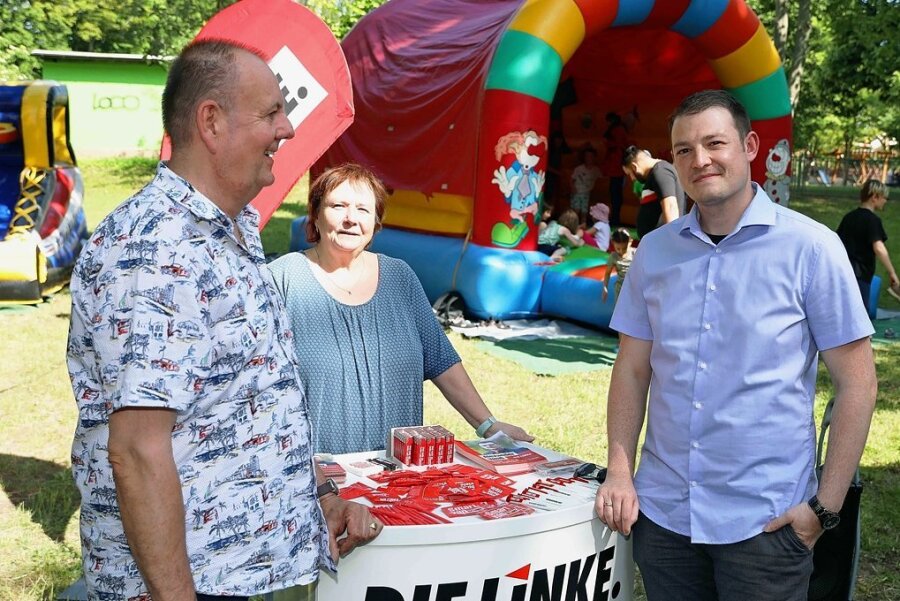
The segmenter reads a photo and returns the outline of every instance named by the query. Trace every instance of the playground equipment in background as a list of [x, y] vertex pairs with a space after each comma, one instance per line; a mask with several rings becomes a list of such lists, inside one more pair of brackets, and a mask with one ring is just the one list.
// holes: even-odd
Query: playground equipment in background
[[69, 139], [67, 87], [52, 81], [0, 82], [0, 303], [37, 303], [67, 283], [76, 259], [87, 236], [86, 222], [82, 204], [83, 183]]
[[[452, 289], [460, 293], [474, 316], [499, 319], [553, 314], [607, 327], [614, 302], [601, 303], [601, 281], [547, 269], [545, 255], [535, 252], [538, 216], [549, 159], [548, 140], [561, 133], [573, 150], [588, 142], [602, 151], [604, 115], [611, 111], [630, 118], [631, 136], [656, 154], [669, 143], [665, 117], [686, 94], [705, 88], [726, 88], [746, 105], [763, 147], [752, 167], [754, 177], [776, 201], [787, 203], [791, 134], [790, 102], [785, 75], [771, 39], [744, 0], [506, 0], [482, 4], [456, 0], [432, 0], [424, 11], [420, 0], [392, 0], [363, 18], [342, 43], [353, 81], [356, 121], [315, 166], [317, 170], [351, 160], [372, 167], [392, 190], [385, 217], [386, 229], [375, 238], [374, 249], [405, 259], [417, 273], [430, 300]], [[292, 248], [302, 248], [305, 239], [296, 227]]]

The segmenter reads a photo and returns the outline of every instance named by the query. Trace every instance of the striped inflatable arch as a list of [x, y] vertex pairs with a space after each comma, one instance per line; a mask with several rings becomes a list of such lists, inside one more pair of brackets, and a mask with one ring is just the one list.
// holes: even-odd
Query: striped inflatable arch
[[533, 131], [539, 136], [548, 136], [550, 108], [565, 65], [587, 38], [608, 29], [627, 27], [665, 28], [690, 40], [705, 58], [721, 84], [747, 107], [755, 131], [760, 135], [762, 149], [752, 168], [754, 180], [767, 185], [767, 191], [783, 204], [788, 200], [786, 174], [791, 138], [791, 106], [786, 76], [774, 44], [754, 12], [741, 0], [527, 0], [521, 5], [500, 39], [486, 79], [479, 144], [478, 176], [473, 219], [473, 242], [488, 245], [497, 245], [491, 234], [495, 226], [509, 219], [505, 198], [496, 203], [496, 185], [492, 181], [499, 162], [492, 156], [498, 140], [511, 131]]

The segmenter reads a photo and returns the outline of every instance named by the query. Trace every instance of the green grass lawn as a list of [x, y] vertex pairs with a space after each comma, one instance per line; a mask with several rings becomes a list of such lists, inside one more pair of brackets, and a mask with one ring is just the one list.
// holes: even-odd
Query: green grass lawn
[[[70, 298], [64, 291], [38, 307], [0, 310], [0, 329], [3, 333], [0, 367], [0, 530], [0, 601], [50, 599], [78, 576], [80, 569], [76, 495], [69, 471], [69, 450], [76, 414], [64, 361]], [[592, 461], [606, 462], [605, 403], [610, 369], [556, 377], [536, 376], [513, 363], [485, 354], [472, 342], [451, 333], [451, 339], [479, 390], [499, 417], [520, 423], [536, 435], [540, 444]], [[900, 375], [900, 345], [879, 345], [875, 351], [880, 384], [877, 409], [861, 467], [866, 488], [863, 494], [863, 557], [857, 599], [890, 601], [900, 599], [900, 545], [897, 534], [900, 530]], [[93, 228], [100, 218], [149, 179], [155, 163], [144, 159], [85, 162], [86, 202], [89, 224]], [[855, 205], [855, 190], [808, 189], [792, 201], [792, 206], [832, 227]], [[304, 211], [305, 181], [301, 181], [262, 235], [266, 249], [270, 253], [287, 251], [289, 220]], [[445, 425], [464, 438], [472, 437], [471, 429], [448, 406], [430, 383], [426, 389], [426, 421]], [[900, 208], [889, 202], [883, 217], [891, 241], [900, 241]], [[824, 368], [820, 372], [817, 406], [819, 414], [833, 390]], [[883, 295], [881, 306], [900, 311], [900, 304]]]

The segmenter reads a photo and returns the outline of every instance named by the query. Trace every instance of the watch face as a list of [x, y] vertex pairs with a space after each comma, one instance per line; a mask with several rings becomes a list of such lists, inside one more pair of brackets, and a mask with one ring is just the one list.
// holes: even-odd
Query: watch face
[[829, 515], [823, 516], [822, 521], [823, 529], [828, 530], [835, 528], [839, 524], [840, 520], [839, 514], [833, 514]]

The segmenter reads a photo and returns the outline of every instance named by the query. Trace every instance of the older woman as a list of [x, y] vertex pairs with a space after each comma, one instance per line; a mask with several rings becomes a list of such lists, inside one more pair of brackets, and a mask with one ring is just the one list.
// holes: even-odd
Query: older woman
[[406, 262], [365, 250], [380, 227], [387, 193], [382, 183], [368, 170], [356, 164], [347, 164], [324, 172], [310, 187], [306, 235], [313, 248], [279, 258], [270, 267], [287, 304], [300, 365], [301, 378], [306, 387], [313, 429], [315, 451], [335, 453], [383, 449], [390, 428], [423, 423], [423, 380], [431, 379], [450, 403], [480, 435], [487, 436], [501, 430], [516, 439], [528, 441], [534, 439], [518, 426], [496, 421], [474, 387], [459, 358], [433, 314], [420, 282]]

